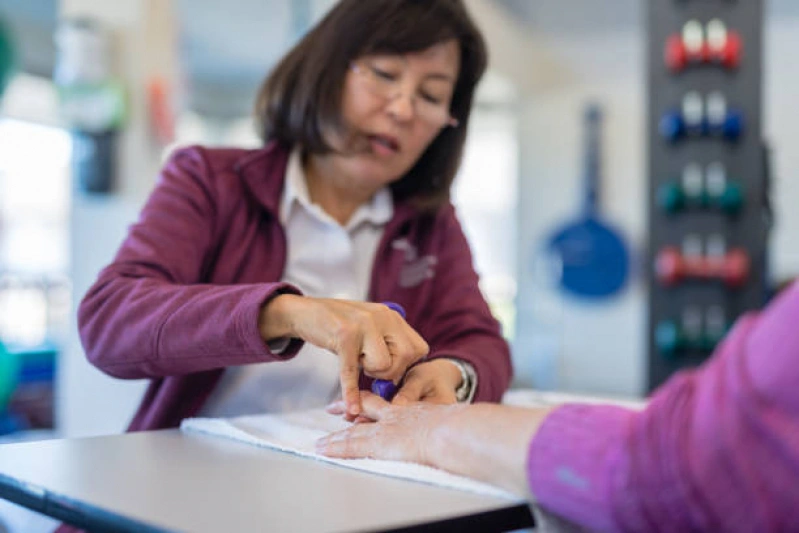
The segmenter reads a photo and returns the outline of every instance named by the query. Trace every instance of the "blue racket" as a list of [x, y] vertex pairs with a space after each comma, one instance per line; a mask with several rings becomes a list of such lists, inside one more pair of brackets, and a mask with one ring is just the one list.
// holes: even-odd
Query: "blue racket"
[[629, 274], [629, 253], [623, 239], [618, 231], [601, 220], [599, 214], [600, 142], [602, 114], [598, 105], [589, 105], [585, 114], [586, 136], [586, 150], [585, 201], [583, 211], [577, 220], [566, 224], [555, 232], [548, 240], [547, 249], [560, 265], [559, 283], [562, 290], [577, 296], [589, 298], [604, 298], [612, 295], [623, 289]]

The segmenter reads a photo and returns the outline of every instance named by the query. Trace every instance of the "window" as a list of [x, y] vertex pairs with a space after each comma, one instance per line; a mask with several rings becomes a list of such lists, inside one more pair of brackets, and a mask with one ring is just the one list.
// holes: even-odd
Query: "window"
[[504, 334], [509, 340], [514, 337], [516, 282], [516, 249], [518, 161], [518, 138], [515, 119], [508, 107], [487, 106], [476, 108], [473, 113], [463, 162], [454, 186], [453, 201], [473, 252], [475, 267], [481, 278], [481, 290], [488, 301], [495, 316], [502, 325]]
[[69, 245], [69, 212], [70, 192], [69, 165], [71, 142], [68, 133], [59, 128], [11, 119], [0, 119], [0, 338], [7, 344], [36, 345], [45, 342], [53, 334], [67, 325], [69, 308], [69, 284], [67, 280]]

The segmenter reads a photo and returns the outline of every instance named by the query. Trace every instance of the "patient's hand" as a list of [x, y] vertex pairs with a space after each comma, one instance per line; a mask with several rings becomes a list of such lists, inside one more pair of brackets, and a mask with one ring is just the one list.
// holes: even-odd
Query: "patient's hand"
[[[365, 457], [431, 464], [427, 454], [431, 432], [442, 425], [452, 413], [463, 409], [467, 405], [439, 405], [417, 402], [403, 406], [392, 405], [370, 392], [362, 391], [363, 412], [352, 428], [332, 434], [318, 442], [316, 450], [326, 455], [347, 458]], [[328, 413], [346, 415], [344, 401], [339, 401], [328, 406]]]
[[[550, 411], [546, 408], [531, 409], [493, 404], [465, 404], [441, 405], [419, 402], [403, 406], [390, 404], [381, 398], [370, 393], [362, 392], [363, 411], [358, 423], [345, 430], [331, 434], [317, 442], [317, 452], [331, 457], [350, 458], [364, 457], [421, 463], [502, 486], [520, 495], [528, 494], [525, 468], [529, 443]], [[344, 404], [339, 402], [331, 405], [329, 411], [338, 414], [344, 414]]]

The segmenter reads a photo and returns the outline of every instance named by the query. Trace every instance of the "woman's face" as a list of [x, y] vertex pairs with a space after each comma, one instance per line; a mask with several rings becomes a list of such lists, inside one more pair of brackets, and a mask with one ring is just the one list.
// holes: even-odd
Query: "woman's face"
[[460, 66], [460, 51], [457, 41], [451, 40], [434, 46], [421, 52], [403, 55], [379, 55], [362, 57], [353, 62], [344, 82], [342, 115], [347, 131], [331, 139], [333, 146], [344, 153], [338, 162], [340, 169], [363, 186], [370, 186], [377, 190], [400, 178], [409, 171], [442, 129], [456, 124], [449, 113], [450, 105]]

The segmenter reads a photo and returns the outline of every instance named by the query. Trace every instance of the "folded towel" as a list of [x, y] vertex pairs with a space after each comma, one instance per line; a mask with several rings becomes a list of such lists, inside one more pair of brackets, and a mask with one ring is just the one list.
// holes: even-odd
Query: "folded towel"
[[454, 475], [444, 471], [415, 463], [367, 459], [339, 459], [326, 457], [315, 452], [315, 442], [327, 434], [347, 428], [351, 425], [339, 416], [332, 415], [320, 409], [277, 415], [255, 415], [230, 418], [190, 418], [182, 421], [181, 431], [201, 433], [230, 439], [363, 471], [507, 499], [518, 500], [524, 499], [525, 495], [515, 495], [503, 489], [471, 479]]
[[187, 418], [180, 425], [181, 431], [200, 433], [231, 439], [261, 447], [288, 453], [371, 473], [445, 487], [512, 500], [523, 500], [525, 495], [513, 494], [501, 488], [419, 464], [396, 461], [385, 461], [373, 459], [336, 459], [315, 453], [315, 442], [327, 434], [350, 427], [350, 423], [321, 409], [277, 415], [255, 415], [230, 418]]

